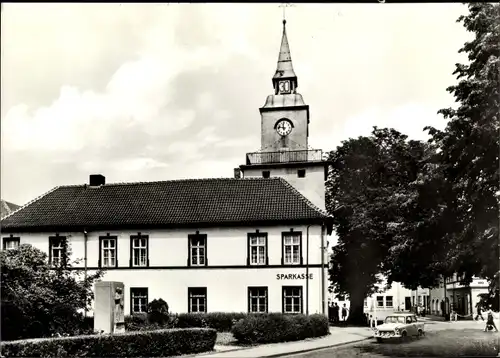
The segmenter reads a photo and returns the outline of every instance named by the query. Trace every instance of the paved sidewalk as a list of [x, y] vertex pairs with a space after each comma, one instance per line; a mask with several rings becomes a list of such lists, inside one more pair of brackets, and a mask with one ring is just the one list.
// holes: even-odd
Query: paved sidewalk
[[253, 358], [262, 357], [274, 357], [324, 348], [360, 341], [373, 337], [372, 331], [368, 328], [360, 327], [330, 327], [330, 335], [324, 337], [309, 339], [301, 341], [261, 345], [253, 347], [243, 347], [215, 346], [216, 352], [203, 353], [192, 357], [223, 358], [238, 358], [249, 357]]

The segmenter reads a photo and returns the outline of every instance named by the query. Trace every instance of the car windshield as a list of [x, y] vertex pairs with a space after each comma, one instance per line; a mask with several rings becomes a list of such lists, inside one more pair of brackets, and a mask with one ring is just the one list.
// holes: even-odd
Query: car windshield
[[389, 316], [385, 318], [385, 323], [405, 323], [405, 317], [399, 316]]

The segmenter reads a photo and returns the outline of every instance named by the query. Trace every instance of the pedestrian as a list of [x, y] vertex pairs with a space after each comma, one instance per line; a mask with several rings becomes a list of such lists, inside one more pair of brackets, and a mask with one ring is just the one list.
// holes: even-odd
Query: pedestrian
[[477, 313], [474, 319], [474, 320], [478, 320], [479, 316], [484, 322], [484, 318], [482, 314], [482, 308], [480, 303], [478, 302], [476, 305]]
[[347, 316], [348, 314], [348, 310], [345, 303], [344, 302], [342, 309], [341, 314], [342, 312], [342, 321], [345, 326], [346, 323]]
[[339, 311], [340, 307], [338, 306], [337, 302], [335, 302], [333, 308], [333, 314], [334, 324], [338, 324], [339, 322]]
[[493, 313], [490, 306], [488, 309], [487, 313], [486, 311], [487, 317], [487, 321], [484, 330], [484, 332], [492, 328], [495, 328], [495, 331], [498, 332], [498, 330], [494, 321], [493, 317]]
[[451, 313], [451, 321], [455, 321], [456, 323], [458, 315], [456, 311], [453, 309]]

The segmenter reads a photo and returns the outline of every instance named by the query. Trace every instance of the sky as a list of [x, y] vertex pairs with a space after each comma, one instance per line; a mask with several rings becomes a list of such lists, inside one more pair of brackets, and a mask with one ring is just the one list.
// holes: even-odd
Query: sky
[[[245, 163], [245, 153], [260, 150], [260, 108], [273, 90], [271, 79], [275, 72], [282, 32], [282, 8], [275, 4], [35, 4], [1, 4], [1, 198], [21, 206], [59, 185], [87, 183], [89, 174], [104, 174], [107, 182], [151, 181], [190, 178], [233, 177], [233, 168]], [[455, 83], [454, 64], [468, 61], [458, 50], [472, 37], [456, 19], [468, 10], [461, 4], [374, 4], [298, 4], [286, 9], [287, 31], [294, 68], [299, 80], [298, 91], [310, 107], [309, 145], [329, 152], [349, 138], [370, 134], [373, 126], [394, 128], [414, 139], [428, 139], [422, 128], [428, 125], [443, 129], [447, 123], [436, 111], [454, 105], [454, 99], [445, 89]]]

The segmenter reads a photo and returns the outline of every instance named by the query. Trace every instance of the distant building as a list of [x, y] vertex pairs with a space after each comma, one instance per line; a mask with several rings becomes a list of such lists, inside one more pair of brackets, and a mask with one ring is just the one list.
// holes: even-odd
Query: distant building
[[455, 273], [453, 276], [446, 279], [445, 283], [441, 277], [439, 287], [430, 290], [431, 306], [431, 312], [438, 315], [443, 315], [443, 307], [448, 314], [452, 310], [454, 310], [461, 316], [467, 316], [474, 315], [476, 311], [476, 306], [480, 299], [479, 295], [487, 293], [489, 284], [487, 280], [476, 277], [475, 276], [469, 286], [465, 286], [459, 282], [460, 280]]
[[1, 213], [0, 214], [0, 218], [4, 218], [6, 216], [10, 214], [16, 210], [20, 208], [20, 206], [4, 200], [2, 198], [0, 205], [1, 203], [0, 209]]

